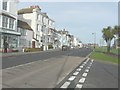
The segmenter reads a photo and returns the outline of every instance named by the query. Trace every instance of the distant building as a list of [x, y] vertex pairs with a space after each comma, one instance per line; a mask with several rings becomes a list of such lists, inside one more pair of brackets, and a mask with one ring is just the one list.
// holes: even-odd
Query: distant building
[[[16, 6], [18, 2], [16, 1], [18, 0], [7, 0], [3, 1], [5, 0], [0, 0], [0, 49], [1, 51], [10, 52], [13, 50], [17, 50], [19, 46], [19, 38], [20, 34], [17, 30], [17, 10]], [[7, 43], [8, 45], [5, 44]]]

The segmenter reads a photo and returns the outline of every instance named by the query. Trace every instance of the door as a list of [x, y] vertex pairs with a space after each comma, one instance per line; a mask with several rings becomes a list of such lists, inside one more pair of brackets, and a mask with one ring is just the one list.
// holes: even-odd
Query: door
[[35, 48], [35, 41], [32, 41], [32, 48]]

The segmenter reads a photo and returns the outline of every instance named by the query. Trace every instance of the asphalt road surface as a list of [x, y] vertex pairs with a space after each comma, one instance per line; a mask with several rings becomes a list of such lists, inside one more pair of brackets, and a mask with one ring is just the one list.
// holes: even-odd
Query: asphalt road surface
[[83, 88], [83, 90], [84, 90], [84, 88], [94, 88], [92, 89], [99, 88], [113, 88], [113, 90], [118, 90], [118, 65], [104, 62], [97, 61], [90, 59], [88, 59], [82, 63], [74, 70], [62, 81], [55, 87], [58, 88], [77, 88], [81, 89]]
[[47, 51], [36, 53], [26, 54], [22, 55], [24, 54], [20, 55], [13, 55], [5, 57], [2, 57], [2, 69], [8, 68], [19, 65], [28, 63], [40, 60], [43, 60], [55, 57], [61, 57], [62, 55], [66, 56], [70, 55], [68, 56], [74, 56], [85, 57], [93, 50], [85, 48], [80, 48], [82, 49], [76, 49], [65, 51], [61, 51], [61, 50], [46, 52]]
[[55, 51], [47, 52], [37, 53], [21, 55], [17, 55], [8, 57], [8, 56], [3, 58], [4, 69], [2, 69], [2, 84], [3, 88], [54, 88], [59, 83], [73, 70], [81, 63], [83, 62], [86, 57], [92, 50], [84, 48], [80, 48], [82, 49], [75, 49], [67, 51]]

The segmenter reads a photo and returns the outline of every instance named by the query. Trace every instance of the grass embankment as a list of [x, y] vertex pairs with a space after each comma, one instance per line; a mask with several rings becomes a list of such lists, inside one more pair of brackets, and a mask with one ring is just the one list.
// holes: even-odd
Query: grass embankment
[[118, 50], [116, 49], [111, 49], [111, 53], [116, 54], [116, 56], [113, 56], [105, 53], [106, 51], [106, 47], [100, 48], [97, 47], [95, 50], [96, 51], [93, 51], [90, 57], [91, 58], [95, 60], [108, 61], [106, 62], [118, 63], [118, 55], [117, 57], [118, 53]]

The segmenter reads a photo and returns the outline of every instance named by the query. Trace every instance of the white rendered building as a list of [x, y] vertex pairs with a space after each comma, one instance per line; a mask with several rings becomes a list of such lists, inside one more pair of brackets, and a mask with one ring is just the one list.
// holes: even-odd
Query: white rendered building
[[6, 42], [8, 43], [7, 50], [7, 52], [11, 52], [13, 50], [17, 50], [19, 46], [19, 38], [20, 34], [21, 33], [17, 32], [17, 10], [16, 6], [18, 2], [16, 1], [18, 0], [0, 0], [0, 51], [4, 52], [3, 51], [5, 50], [6, 46]]

